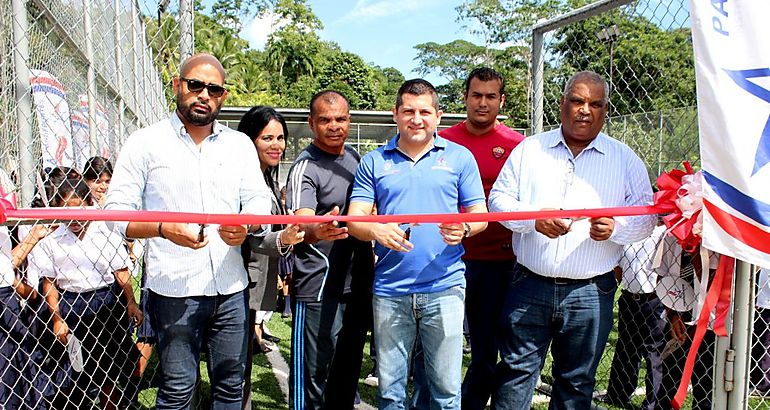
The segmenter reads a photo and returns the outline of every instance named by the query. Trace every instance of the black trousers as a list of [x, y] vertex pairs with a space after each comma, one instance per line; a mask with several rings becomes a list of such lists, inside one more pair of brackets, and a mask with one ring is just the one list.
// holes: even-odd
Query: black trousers
[[607, 392], [607, 396], [610, 402], [620, 404], [625, 404], [629, 402], [634, 391], [637, 387], [642, 358], [646, 361], [646, 376], [645, 380], [646, 396], [641, 408], [647, 410], [653, 410], [656, 406], [656, 400], [663, 382], [663, 361], [661, 354], [666, 344], [667, 320], [663, 316], [665, 308], [655, 294], [633, 294], [624, 290], [621, 294], [618, 303], [618, 337], [611, 367], [610, 377]]

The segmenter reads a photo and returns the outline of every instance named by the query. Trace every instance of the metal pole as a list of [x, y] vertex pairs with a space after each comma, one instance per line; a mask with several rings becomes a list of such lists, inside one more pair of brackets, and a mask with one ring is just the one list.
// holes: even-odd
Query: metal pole
[[20, 185], [20, 204], [26, 205], [30, 203], [34, 195], [34, 177], [36, 170], [36, 162], [32, 154], [33, 146], [32, 111], [31, 93], [29, 82], [29, 70], [27, 66], [29, 59], [29, 44], [27, 36], [29, 32], [28, 21], [28, 16], [25, 0], [12, 0], [12, 20], [14, 47], [14, 59], [17, 125], [18, 143], [17, 147], [19, 159], [20, 159], [18, 181]]
[[748, 384], [751, 356], [751, 347], [753, 331], [753, 319], [755, 311], [754, 294], [754, 276], [750, 264], [737, 259], [736, 264], [733, 315], [732, 349], [735, 357], [733, 378], [734, 382], [732, 390], [727, 392], [727, 409], [746, 409], [748, 404]]
[[180, 20], [180, 37], [181, 41], [180, 48], [180, 63], [190, 56], [194, 53], [194, 8], [192, 4], [189, 0], [180, 0], [179, 8]]
[[[91, 14], [91, 0], [83, 0], [84, 12], [85, 50], [87, 62], [87, 86], [88, 108], [89, 116], [88, 120], [89, 126], [88, 139], [90, 156], [94, 156], [98, 152], [96, 146], [97, 136], [96, 138], [97, 128], [96, 116], [97, 114], [97, 95], [94, 62], [93, 37], [93, 32]], [[76, 162], [78, 169], [83, 165]], [[80, 159], [84, 162], [87, 159]], [[76, 153], [76, 158], [78, 157], [78, 153]]]
[[532, 39], [532, 102], [533, 106], [532, 123], [532, 134], [537, 134], [543, 132], [544, 116], [544, 77], [543, 42], [544, 32], [536, 29], [534, 29]]
[[114, 0], [114, 34], [116, 41], [115, 54], [116, 70], [118, 117], [118, 122], [116, 126], [117, 135], [113, 140], [112, 133], [109, 133], [110, 143], [108, 144], [111, 152], [117, 152], [118, 148], [122, 143], [124, 139], [125, 102], [123, 97], [124, 93], [123, 61], [122, 38], [122, 30], [120, 18], [121, 14], [120, 0]]
[[139, 14], [137, 5], [135, 1], [131, 1], [131, 19], [132, 23], [131, 27], [132, 33], [131, 37], [132, 39], [132, 74], [131, 78], [133, 87], [132, 99], [133, 103], [132, 109], [136, 116], [135, 120], [140, 128], [144, 125], [138, 101], [140, 95], [139, 86], [138, 70], [140, 70], [137, 44], [139, 33], [138, 35]]

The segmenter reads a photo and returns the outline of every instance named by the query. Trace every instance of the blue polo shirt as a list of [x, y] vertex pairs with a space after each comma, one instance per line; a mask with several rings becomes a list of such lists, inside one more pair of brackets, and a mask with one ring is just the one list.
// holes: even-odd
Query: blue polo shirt
[[[398, 134], [385, 145], [365, 155], [358, 166], [350, 202], [375, 203], [379, 214], [413, 214], [458, 213], [463, 208], [485, 202], [485, 198], [477, 164], [469, 150], [435, 135], [433, 148], [415, 162], [397, 148]], [[412, 227], [410, 239], [415, 248], [408, 252], [397, 252], [376, 244], [375, 249], [378, 261], [375, 267], [375, 278], [373, 290], [376, 295], [389, 297], [421, 293], [439, 292], [454, 286], [465, 286], [464, 272], [465, 266], [461, 259], [464, 252], [462, 245], [447, 245], [443, 241], [436, 223], [430, 223]]]

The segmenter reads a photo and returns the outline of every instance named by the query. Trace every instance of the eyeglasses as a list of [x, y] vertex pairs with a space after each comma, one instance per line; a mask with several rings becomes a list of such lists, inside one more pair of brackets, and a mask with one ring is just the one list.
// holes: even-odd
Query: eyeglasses
[[208, 93], [211, 97], [218, 98], [222, 96], [226, 90], [222, 86], [210, 83], [207, 84], [199, 80], [195, 79], [190, 79], [182, 77], [178, 77], [183, 81], [187, 83], [187, 87], [189, 91], [194, 93], [198, 93], [202, 92], [204, 88], [208, 90]]

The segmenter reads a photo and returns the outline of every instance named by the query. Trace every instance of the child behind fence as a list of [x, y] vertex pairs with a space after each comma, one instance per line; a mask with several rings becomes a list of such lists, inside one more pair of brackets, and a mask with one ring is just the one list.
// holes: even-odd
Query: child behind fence
[[[66, 403], [53, 403], [56, 408], [66, 407], [79, 408], [88, 407], [87, 401], [99, 398], [103, 408], [115, 408], [120, 400], [119, 386], [129, 378], [138, 355], [130, 336], [130, 329], [142, 321], [142, 313], [135, 301], [130, 279], [131, 262], [121, 237], [110, 231], [103, 222], [70, 221], [62, 224], [39, 244], [34, 253], [34, 267], [43, 279], [42, 289], [52, 316], [51, 326], [58, 341], [66, 345], [72, 334], [82, 343], [83, 368], [80, 373], [73, 369], [71, 375], [76, 387], [65, 395]], [[88, 185], [83, 180], [69, 179], [61, 184], [56, 193], [57, 200], [65, 206], [72, 207], [92, 206], [92, 201]]]

